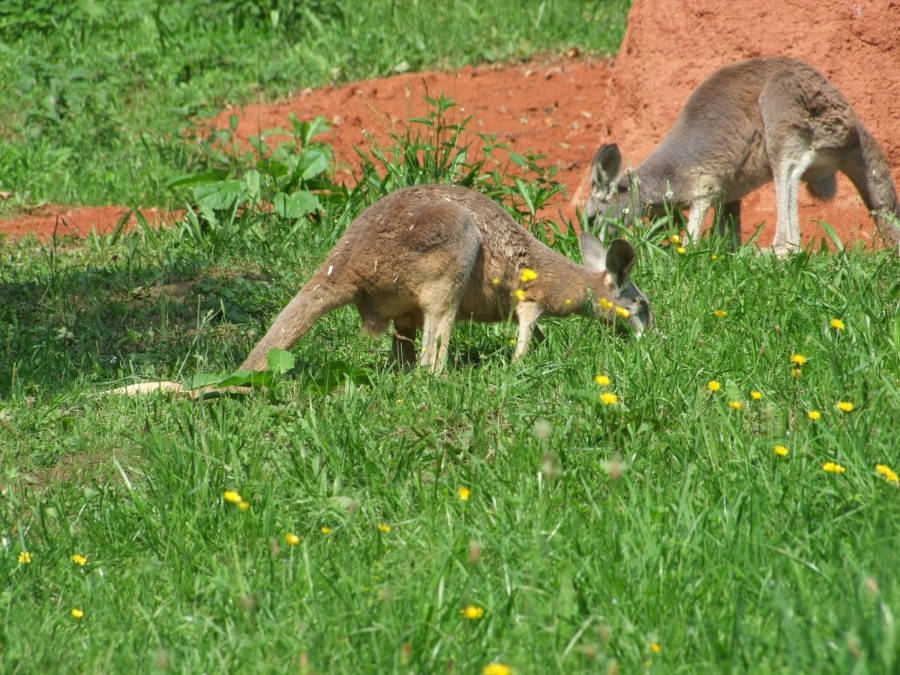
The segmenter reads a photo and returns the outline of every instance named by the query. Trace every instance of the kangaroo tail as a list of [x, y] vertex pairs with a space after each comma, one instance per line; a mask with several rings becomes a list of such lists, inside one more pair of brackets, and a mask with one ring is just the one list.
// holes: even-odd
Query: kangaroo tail
[[347, 304], [352, 300], [352, 296], [327, 280], [327, 275], [321, 269], [300, 291], [280, 313], [264, 336], [254, 347], [239, 368], [239, 370], [264, 370], [267, 366], [267, 355], [270, 349], [288, 349], [300, 339], [321, 316], [337, 308]]
[[881, 147], [862, 123], [858, 123], [859, 145], [843, 164], [841, 170], [850, 178], [873, 217], [880, 233], [886, 244], [895, 248], [900, 247], [900, 207], [891, 171]]

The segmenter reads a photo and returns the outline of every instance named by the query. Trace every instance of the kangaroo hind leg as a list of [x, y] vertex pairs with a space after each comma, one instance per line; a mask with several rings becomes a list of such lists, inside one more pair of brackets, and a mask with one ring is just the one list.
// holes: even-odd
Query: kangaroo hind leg
[[766, 148], [776, 193], [776, 228], [772, 249], [779, 258], [800, 250], [799, 204], [799, 186], [803, 176], [815, 160], [816, 155], [808, 137], [796, 128], [797, 120], [804, 118], [805, 112], [795, 98], [795, 94], [790, 89], [790, 78], [781, 78], [785, 80], [768, 85], [761, 94], [760, 101]]
[[471, 277], [481, 246], [481, 240], [478, 227], [466, 217], [462, 222], [458, 222], [458, 236], [454, 237], [451, 244], [437, 252], [426, 267], [430, 268], [429, 279], [419, 288], [418, 301], [423, 317], [423, 337], [420, 363], [436, 373], [442, 369], [447, 358], [450, 335], [464, 297], [471, 283], [479, 283]]
[[239, 368], [239, 370], [264, 370], [267, 366], [267, 352], [273, 348], [290, 349], [311, 327], [323, 315], [337, 308], [350, 303], [353, 295], [342, 285], [332, 284], [321, 278], [321, 274], [317, 274], [306, 284], [279, 314], [265, 335], [254, 347]]

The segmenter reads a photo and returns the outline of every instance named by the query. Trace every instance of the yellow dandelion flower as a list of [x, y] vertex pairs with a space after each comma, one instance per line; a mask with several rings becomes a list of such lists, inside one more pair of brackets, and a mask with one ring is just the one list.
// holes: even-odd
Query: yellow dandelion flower
[[74, 563], [80, 566], [85, 566], [87, 561], [86, 557], [80, 554], [74, 554], [70, 557]]
[[718, 309], [714, 311], [715, 316], [719, 318], [723, 318], [727, 316], [728, 312], [724, 310]]
[[291, 533], [285, 534], [285, 540], [287, 544], [291, 546], [295, 546], [299, 544], [301, 540], [298, 535]]
[[843, 412], [847, 413], [852, 412], [855, 408], [854, 403], [847, 401], [839, 401], [836, 405], [837, 408]]
[[802, 377], [802, 370], [798, 367], [796, 367], [791, 369], [791, 376], [796, 379]]
[[716, 254], [711, 254], [710, 258], [714, 261], [718, 260], [718, 255]]
[[710, 391], [715, 392], [719, 391], [721, 387], [721, 385], [718, 381], [714, 380], [712, 380], [708, 382], [707, 387]]
[[18, 564], [30, 564], [33, 559], [32, 553], [28, 551], [21, 551], [18, 556]]
[[613, 308], [614, 307], [614, 303], [604, 298], [600, 298], [599, 303], [602, 309], [608, 310]]
[[525, 291], [521, 289], [516, 289], [512, 294], [517, 300], [521, 302], [525, 300], [526, 296]]
[[892, 470], [889, 466], [882, 464], [878, 464], [876, 467], [876, 471], [889, 482], [890, 482], [896, 485], [900, 485], [900, 478], [897, 473]]
[[508, 666], [499, 662], [495, 662], [485, 666], [482, 672], [482, 675], [513, 675], [513, 670]]
[[500, 279], [495, 277], [495, 278], [492, 279], [492, 284], [495, 286], [499, 286], [500, 284]]
[[463, 614], [461, 615], [470, 620], [476, 620], [481, 618], [484, 616], [485, 610], [482, 608], [475, 605], [469, 605], [459, 611]]
[[383, 523], [378, 525], [378, 529], [383, 533], [387, 533], [391, 532], [392, 528], [388, 525]]
[[752, 400], [757, 401], [761, 400], [763, 398], [763, 394], [761, 391], [755, 390], [750, 391], [750, 396]]
[[786, 446], [780, 445], [775, 445], [774, 450], [777, 455], [783, 457], [789, 455], [789, 450]]
[[821, 412], [817, 410], [810, 410], [807, 414], [808, 418], [813, 421], [818, 421], [821, 417]]
[[681, 255], [682, 255], [686, 253], [686, 248], [683, 246], [679, 246], [676, 248], [676, 252]]
[[328, 535], [332, 533], [332, 529], [331, 528], [326, 526], [322, 526], [320, 529], [322, 534], [324, 535]]
[[620, 317], [624, 319], [628, 319], [632, 313], [628, 309], [621, 307], [616, 306], [615, 310], [616, 314]]
[[823, 466], [823, 470], [830, 473], [842, 474], [846, 472], [846, 468], [843, 466], [834, 462], [826, 462]]
[[670, 242], [677, 245], [678, 244], [682, 243], [682, 240], [679, 234], [674, 234], [669, 237]]
[[467, 487], [460, 487], [457, 492], [460, 499], [464, 501], [468, 501], [470, 497], [471, 493], [470, 489]]
[[242, 500], [237, 504], [240, 509], [245, 511], [250, 509], [250, 505], [247, 501]]
[[523, 268], [520, 276], [520, 280], [525, 283], [536, 280], [538, 278], [538, 274], [534, 270], [530, 268]]
[[76, 619], [80, 619], [84, 617], [84, 611], [78, 608], [73, 608], [71, 611], [71, 615]]
[[605, 392], [600, 395], [600, 399], [604, 404], [608, 405], [612, 405], [618, 403], [618, 396], [614, 393], [609, 392]]
[[606, 375], [602, 374], [599, 374], [594, 377], [596, 383], [601, 386], [608, 386], [611, 382], [610, 378]]
[[803, 354], [798, 353], [791, 356], [791, 361], [798, 366], [802, 366], [807, 363], [807, 359]]
[[830, 326], [836, 330], [840, 331], [845, 329], [845, 324], [841, 319], [837, 318], [833, 318], [830, 322]]
[[226, 490], [223, 494], [224, 499], [228, 502], [233, 503], [239, 503], [243, 501], [241, 495], [237, 491], [231, 490]]
[[651, 651], [656, 654], [658, 654], [662, 652], [662, 646], [659, 644], [655, 642], [651, 642], [649, 646]]
[[743, 405], [742, 401], [733, 400], [728, 402], [728, 404], [732, 409], [736, 410], [740, 410], [743, 406]]

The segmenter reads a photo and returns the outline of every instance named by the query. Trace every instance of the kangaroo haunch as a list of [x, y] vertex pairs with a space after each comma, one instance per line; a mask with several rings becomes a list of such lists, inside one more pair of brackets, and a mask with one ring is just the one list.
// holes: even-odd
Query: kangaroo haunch
[[591, 313], [610, 323], [624, 320], [638, 335], [651, 325], [652, 317], [647, 299], [629, 279], [636, 253], [625, 240], [614, 240], [607, 251], [593, 235], [582, 233], [579, 240], [585, 265], [580, 266], [537, 240], [511, 218], [500, 205], [475, 191], [451, 185], [424, 185], [394, 191], [365, 210], [352, 222], [321, 267], [288, 304], [240, 367], [244, 371], [265, 369], [268, 350], [291, 347], [323, 314], [350, 303], [358, 308], [366, 332], [380, 334], [394, 321], [392, 355], [400, 366], [416, 364], [415, 340], [418, 329], [423, 329], [421, 364], [437, 372], [445, 363], [452, 324], [459, 320], [491, 322], [507, 320], [514, 312], [519, 324], [514, 359], [525, 354], [535, 325], [541, 315], [566, 316], [575, 313]]
[[782, 57], [761, 57], [723, 67], [699, 85], [688, 100], [672, 128], [653, 153], [632, 172], [637, 178], [620, 174], [621, 155], [616, 144], [600, 146], [592, 165], [592, 193], [586, 208], [588, 218], [601, 224], [601, 231], [631, 208], [640, 215], [662, 216], [666, 209], [690, 209], [687, 228], [689, 236], [696, 241], [708, 209], [716, 207], [721, 235], [731, 223], [735, 246], [740, 243], [740, 198], [774, 179], [777, 202], [777, 219], [773, 250], [779, 257], [797, 251], [800, 246], [798, 187], [803, 180], [812, 196], [825, 200], [832, 198], [836, 190], [835, 173], [840, 170], [851, 180], [871, 213], [886, 243], [895, 247], [900, 243], [900, 208], [891, 172], [881, 148], [860, 120], [843, 94], [819, 72], [799, 61]]

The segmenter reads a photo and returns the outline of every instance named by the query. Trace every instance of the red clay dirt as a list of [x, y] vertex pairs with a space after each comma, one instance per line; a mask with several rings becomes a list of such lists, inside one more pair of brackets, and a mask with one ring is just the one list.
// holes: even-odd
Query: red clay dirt
[[[900, 1], [792, 0], [791, 4], [769, 0], [685, 0], [675, 4], [664, 0], [636, 0], [631, 10], [625, 41], [615, 62], [579, 58], [577, 54], [513, 65], [468, 67], [454, 73], [416, 73], [305, 92], [276, 104], [255, 104], [222, 112], [213, 123], [225, 129], [232, 114], [238, 117], [237, 135], [241, 140], [289, 127], [290, 113], [305, 121], [321, 114], [333, 128], [319, 138], [333, 145], [336, 160], [336, 180], [351, 184], [360, 161], [355, 148], [370, 148], [369, 134], [383, 146], [390, 132], [400, 133], [407, 119], [428, 113], [423, 96], [447, 95], [460, 106], [456, 119], [470, 117], [469, 130], [495, 136], [520, 152], [528, 150], [549, 156], [546, 162], [558, 166], [557, 180], [565, 186], [571, 199], [560, 200], [548, 215], [575, 218], [575, 208], [584, 204], [591, 157], [600, 143], [615, 139], [632, 167], [641, 161], [666, 133], [693, 88], [716, 68], [738, 59], [767, 54], [783, 54], [803, 59], [824, 72], [846, 95], [887, 154], [896, 182], [900, 182], [900, 126], [897, 109], [900, 91]], [[874, 225], [850, 182], [840, 176], [837, 199], [825, 205], [801, 195], [801, 228], [805, 244], [825, 236], [817, 220], [830, 223], [844, 242], [872, 242]], [[108, 232], [126, 209], [117, 207], [45, 209], [43, 215], [0, 221], [0, 232], [17, 236], [32, 230], [45, 240], [54, 232], [85, 234], [91, 227]], [[775, 222], [774, 193], [770, 185], [745, 199], [743, 213], [745, 236], [752, 234], [761, 222]], [[759, 242], [768, 244], [775, 229], [767, 224]], [[167, 216], [147, 210], [148, 221], [167, 222]]]
[[[13, 238], [20, 238], [32, 232], [42, 241], [48, 241], [55, 237], [84, 237], [94, 230], [102, 234], [110, 233], [129, 209], [122, 206], [70, 207], [55, 205], [45, 205], [31, 213], [20, 214], [12, 218], [0, 219], [0, 235], [7, 235]], [[151, 227], [174, 223], [177, 215], [167, 213], [154, 207], [139, 209]], [[126, 227], [137, 227], [137, 218], [131, 213]]]

